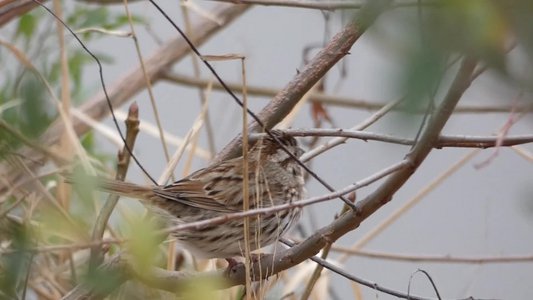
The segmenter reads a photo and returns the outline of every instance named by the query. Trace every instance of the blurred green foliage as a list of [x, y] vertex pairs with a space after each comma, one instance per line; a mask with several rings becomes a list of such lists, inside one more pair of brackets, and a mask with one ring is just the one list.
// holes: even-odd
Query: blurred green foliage
[[[94, 223], [98, 198], [87, 192], [90, 186], [84, 181], [81, 197], [75, 198], [63, 208], [68, 214], [68, 218], [49, 202], [38, 197], [30, 197], [12, 210], [10, 206], [19, 198], [9, 197], [0, 204], [0, 211], [10, 208], [9, 214], [26, 217], [33, 222], [38, 222], [39, 226], [21, 225], [2, 216], [0, 229], [2, 248], [10, 249], [9, 253], [0, 255], [0, 299], [20, 299], [25, 288], [26, 277], [31, 268], [33, 253], [27, 249], [41, 244], [52, 245], [61, 245], [87, 242]], [[2, 70], [0, 77], [0, 120], [29, 140], [38, 141], [42, 134], [58, 116], [56, 106], [44, 85], [34, 73], [26, 69], [10, 51], [0, 48], [0, 63]], [[9, 41], [27, 57], [49, 83], [57, 96], [61, 93], [61, 65], [56, 20], [41, 8], [37, 7], [2, 28], [3, 39]], [[112, 10], [105, 6], [95, 6], [63, 0], [65, 21], [74, 31], [90, 27], [104, 28], [110, 30], [120, 29], [129, 23], [127, 16], [119, 10]], [[70, 79], [70, 95], [74, 103], [79, 103], [95, 91], [88, 89], [84, 79], [90, 67], [96, 65], [95, 61], [85, 52], [74, 38], [65, 29], [65, 38]], [[96, 269], [89, 274], [84, 270], [79, 271], [83, 280], [102, 291], [115, 289], [122, 275]], [[6, 154], [13, 155], [22, 144], [20, 137], [0, 127], [0, 160], [7, 159]], [[69, 255], [44, 254], [39, 256], [40, 267], [57, 268]], [[81, 138], [82, 144], [88, 152], [103, 160], [109, 160], [109, 156], [95, 153], [94, 135], [90, 133]], [[106, 36], [100, 33], [88, 32], [79, 35], [82, 41], [90, 47], [91, 43]], [[102, 63], [113, 63], [112, 57], [96, 49], [95, 53]], [[56, 279], [65, 278], [75, 284], [75, 276], [58, 273]], [[137, 24], [146, 24], [145, 20], [138, 16], [133, 16], [133, 22]], [[44, 184], [55, 184], [56, 177], [44, 180]], [[100, 89], [99, 82], [94, 82], [90, 85]]]
[[[41, 83], [35, 77], [16, 61], [8, 51], [0, 51], [0, 62], [4, 62], [3, 77], [0, 83], [0, 107], [10, 102], [21, 100], [21, 104], [14, 108], [0, 110], [0, 117], [19, 129], [24, 134], [34, 138], [39, 136], [57, 116], [56, 112], [48, 94]], [[41, 9], [36, 8], [18, 19], [14, 29], [12, 42], [22, 51], [26, 54], [58, 94], [60, 85], [60, 62], [55, 20]], [[94, 7], [76, 3], [71, 3], [65, 6], [66, 23], [74, 30], [92, 27], [97, 27], [112, 30], [120, 28], [128, 24], [128, 17], [123, 13], [112, 12], [105, 6]], [[94, 61], [67, 32], [66, 34], [68, 62], [71, 84], [71, 94], [74, 102], [79, 102], [84, 99], [89, 91], [84, 90], [83, 77], [88, 66], [95, 65]], [[86, 32], [80, 35], [85, 44], [105, 36], [92, 32]], [[104, 63], [112, 63], [114, 58], [104, 53], [96, 53], [97, 57]], [[133, 16], [133, 22], [139, 24], [146, 24], [145, 20], [138, 16]]]
[[30, 231], [28, 226], [19, 224], [3, 218], [0, 222], [1, 226], [0, 227], [2, 237], [8, 236], [10, 239], [10, 248], [14, 250], [13, 252], [0, 255], [0, 267], [2, 271], [0, 273], [0, 298], [5, 299], [18, 299], [24, 289], [27, 275], [33, 256], [30, 252], [26, 251], [31, 247], [31, 238]]
[[158, 248], [160, 243], [164, 239], [164, 235], [160, 235], [154, 234], [161, 228], [155, 218], [149, 218], [138, 212], [132, 212], [131, 216], [128, 216], [128, 221], [122, 228], [124, 235], [128, 240], [126, 246], [128, 253], [132, 256], [135, 263], [134, 267], [139, 274], [147, 274], [152, 266], [156, 265], [157, 262], [164, 258]]
[[18, 36], [22, 35], [25, 39], [30, 40], [34, 32], [37, 27], [37, 17], [32, 13], [27, 13], [19, 18], [18, 26], [17, 28], [16, 35]]
[[524, 81], [515, 77], [509, 65], [508, 53], [514, 41], [516, 48], [526, 51], [529, 58], [523, 65], [533, 64], [533, 1], [525, 0], [494, 1], [478, 0], [439, 0], [427, 2], [422, 0], [422, 6], [399, 11], [394, 30], [403, 33], [395, 41], [403, 51], [400, 59], [403, 63], [402, 72], [394, 79], [407, 98], [406, 106], [408, 111], [422, 109], [436, 95], [438, 90], [447, 88], [446, 74], [454, 74], [453, 62], [457, 62], [461, 56], [473, 57], [492, 71], [497, 73], [509, 82], [526, 90], [531, 90], [533, 86], [533, 78], [528, 78]]

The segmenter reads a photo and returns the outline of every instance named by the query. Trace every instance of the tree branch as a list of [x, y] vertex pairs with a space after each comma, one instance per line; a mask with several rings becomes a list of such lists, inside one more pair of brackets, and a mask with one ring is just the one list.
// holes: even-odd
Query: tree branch
[[[348, 24], [337, 34], [330, 41], [270, 102], [257, 115], [266, 128], [270, 129], [282, 120], [311, 88], [342, 58], [348, 54], [353, 45], [386, 7], [390, 4], [391, 0], [377, 0], [368, 2]], [[242, 146], [242, 136], [238, 135], [215, 157], [214, 161], [216, 162], [232, 158], [239, 156]], [[249, 123], [249, 132], [256, 132], [262, 129], [256, 122]]]
[[[476, 148], [488, 148], [500, 146], [511, 146], [530, 143], [533, 143], [533, 134], [525, 135], [507, 136], [503, 138], [499, 136], [478, 136], [456, 135], [440, 135], [434, 146], [436, 148], [453, 147]], [[315, 128], [313, 129], [293, 129], [283, 130], [289, 135], [301, 137], [311, 136], [330, 137], [344, 137], [358, 139], [365, 141], [371, 140], [403, 145], [412, 145], [416, 142], [412, 139], [390, 136], [391, 135], [381, 134], [364, 131], [345, 129], [329, 129]], [[266, 134], [254, 134], [250, 136], [250, 140], [265, 138]]]
[[[329, 94], [317, 91], [311, 91], [308, 95], [311, 100], [328, 105], [336, 106], [340, 107], [374, 111], [386, 106], [389, 102], [360, 99], [344, 96]], [[508, 113], [512, 110], [519, 112], [533, 112], [533, 105], [529, 104], [519, 105], [496, 105], [475, 104], [473, 105], [468, 104], [457, 106], [453, 113], [474, 114], [497, 113]], [[162, 74], [161, 79], [171, 82], [188, 86], [202, 88], [212, 87], [213, 89], [221, 91], [225, 89], [217, 82], [203, 78], [198, 78], [169, 71]], [[255, 85], [248, 85], [247, 88], [248, 95], [269, 98], [274, 97], [280, 92], [279, 88], [270, 87]], [[226, 85], [234, 92], [238, 92], [242, 91], [242, 85], [239, 83], [226, 81]], [[426, 109], [422, 108], [419, 109], [410, 107], [409, 112], [418, 114], [425, 113]], [[407, 111], [405, 106], [399, 105], [391, 109], [395, 111]]]
[[[328, 243], [335, 241], [340, 237], [358, 227], [362, 222], [390, 200], [396, 191], [407, 181], [433, 148], [443, 127], [451, 115], [455, 106], [470, 84], [470, 77], [477, 63], [472, 59], [466, 58], [462, 63], [459, 71], [446, 96], [430, 119], [418, 143], [406, 157], [410, 164], [409, 168], [401, 169], [389, 176], [379, 188], [364, 199], [356, 203], [357, 210], [345, 213], [329, 225], [319, 230], [300, 244], [279, 253], [271, 260], [267, 259], [260, 261], [261, 267], [254, 266], [254, 275], [258, 278], [260, 270], [269, 270], [268, 275], [275, 274], [300, 263], [315, 254]], [[228, 276], [234, 284], [242, 284], [244, 280], [244, 270], [241, 266]], [[263, 271], [263, 276], [266, 277]]]

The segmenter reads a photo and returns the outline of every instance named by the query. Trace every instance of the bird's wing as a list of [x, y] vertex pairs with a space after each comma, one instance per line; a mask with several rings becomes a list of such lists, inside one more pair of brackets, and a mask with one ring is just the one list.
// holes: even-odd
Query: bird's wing
[[158, 196], [167, 200], [175, 201], [187, 206], [227, 213], [235, 212], [237, 211], [228, 207], [219, 199], [214, 198], [213, 196], [209, 196], [209, 191], [207, 190], [202, 182], [187, 180], [181, 180], [170, 185], [160, 188], [154, 189], [154, 193]]
[[236, 207], [233, 202], [238, 201], [235, 196], [230, 195], [237, 195], [242, 197], [242, 174], [238, 174], [231, 176], [220, 172], [229, 169], [223, 164], [204, 169], [198, 170], [189, 176], [183, 179], [163, 187], [154, 189], [154, 193], [160, 197], [169, 200], [176, 201], [184, 205], [215, 211], [228, 213], [240, 211], [240, 207]]

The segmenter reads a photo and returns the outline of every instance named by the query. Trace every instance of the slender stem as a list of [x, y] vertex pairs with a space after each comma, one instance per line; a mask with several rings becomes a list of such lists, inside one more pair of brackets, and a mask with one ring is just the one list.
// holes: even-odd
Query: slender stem
[[[93, 229], [92, 240], [94, 242], [101, 240], [103, 236], [108, 221], [119, 199], [119, 196], [114, 194], [110, 194], [98, 215]], [[137, 104], [133, 103], [130, 107], [126, 121], [126, 141], [128, 149], [133, 149], [139, 130], [139, 113]], [[117, 164], [117, 171], [115, 178], [122, 181], [125, 179], [131, 157], [130, 152], [128, 152], [125, 145], [117, 154], [118, 159]], [[97, 245], [91, 248], [90, 257], [90, 268], [94, 268], [101, 264], [103, 260], [102, 249], [101, 245]]]

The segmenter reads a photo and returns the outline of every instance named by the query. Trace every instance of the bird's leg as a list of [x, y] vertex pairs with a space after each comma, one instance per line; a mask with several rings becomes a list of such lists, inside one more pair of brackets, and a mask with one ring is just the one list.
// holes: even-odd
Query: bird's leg
[[[226, 262], [227, 261], [228, 265], [224, 273], [227, 275], [231, 274], [231, 273], [236, 271], [237, 266], [244, 264], [242, 262], [238, 262], [236, 259], [232, 258], [225, 258]], [[263, 253], [251, 253], [250, 256], [250, 263], [252, 264], [256, 264], [261, 262], [261, 260], [266, 259], [272, 259], [272, 255], [271, 254]]]
[[226, 262], [227, 260], [228, 265], [225, 271], [224, 272], [226, 276], [229, 276], [239, 264], [243, 264], [232, 258], [225, 258]]

